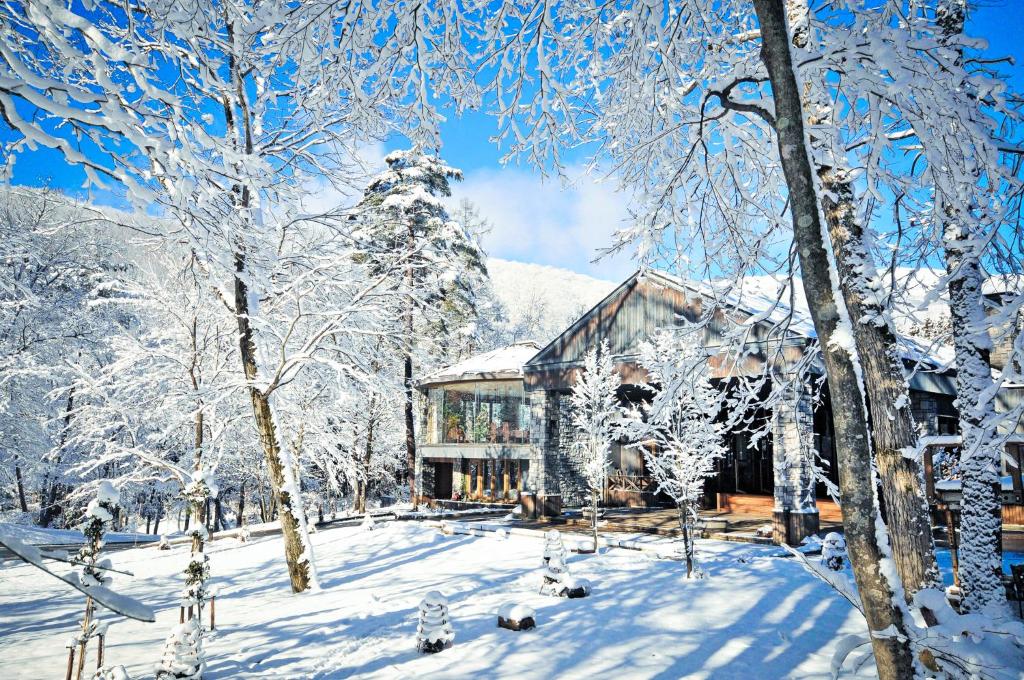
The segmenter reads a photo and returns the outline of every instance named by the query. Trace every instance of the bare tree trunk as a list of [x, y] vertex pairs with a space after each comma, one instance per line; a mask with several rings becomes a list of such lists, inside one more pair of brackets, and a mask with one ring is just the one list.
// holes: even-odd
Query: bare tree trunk
[[852, 565], [871, 639], [879, 677], [883, 680], [899, 680], [914, 677], [914, 663], [901, 611], [894, 606], [892, 588], [880, 571], [881, 552], [876, 533], [878, 517], [864, 398], [852, 358], [846, 350], [833, 342], [841, 319], [832, 286], [831, 269], [825, 245], [804, 128], [801, 95], [790, 51], [790, 39], [783, 0], [753, 0], [762, 34], [761, 55], [769, 76], [775, 101], [775, 123], [779, 153], [788, 187], [794, 235], [807, 300], [821, 347], [833, 404], [833, 421], [838, 461], [844, 527]]
[[687, 508], [683, 505], [679, 505], [677, 509], [679, 514], [679, 519], [684, 545], [684, 550], [687, 573], [687, 579], [691, 578], [693, 571], [693, 541]]
[[[871, 434], [882, 493], [883, 513], [889, 532], [892, 557], [902, 582], [907, 602], [919, 589], [942, 586], [931, 534], [930, 515], [919, 462], [903, 453], [917, 449], [917, 435], [913, 420], [909, 389], [891, 320], [876, 301], [869, 276], [874, 267], [863, 229], [855, 214], [855, 195], [850, 174], [842, 159], [832, 158], [831, 165], [820, 164], [816, 169], [821, 186], [821, 206], [832, 247], [840, 286], [862, 370], [864, 389], [871, 425]], [[788, 0], [791, 41], [797, 48], [806, 47], [810, 27], [807, 0]], [[816, 101], [814, 83], [804, 82], [803, 116], [813, 125], [822, 123], [817, 112], [830, 110], [829, 103]], [[811, 135], [808, 141], [812, 147], [820, 147], [819, 156], [830, 156], [827, 144]]]
[[[984, 279], [980, 261], [985, 235], [972, 233], [960, 224], [957, 215], [968, 213], [970, 206], [951, 205], [939, 200], [935, 212], [944, 222], [943, 236], [953, 339], [956, 361], [957, 406], [962, 439], [960, 463], [962, 482], [960, 565], [961, 609], [966, 612], [982, 612], [994, 617], [1007, 614], [1006, 593], [1002, 583], [1001, 536], [1001, 493], [999, 472], [1003, 447], [995, 425], [994, 390], [987, 323], [982, 286]], [[967, 11], [966, 0], [943, 0], [936, 9], [937, 21], [941, 25], [943, 42], [947, 44], [963, 33]]]
[[[15, 466], [15, 474], [17, 493], [21, 510], [24, 513], [28, 513], [28, 507], [20, 465], [16, 463]], [[15, 460], [17, 461], [17, 456], [15, 456]]]
[[369, 415], [367, 427], [367, 434], [362, 461], [362, 474], [356, 479], [356, 512], [365, 514], [368, 493], [370, 469], [372, 458], [375, 424], [376, 396], [371, 396], [371, 401], [369, 407]]
[[74, 405], [74, 387], [69, 389], [66, 405], [63, 426], [60, 436], [54, 465], [54, 471], [51, 475], [49, 490], [44, 490], [45, 496], [42, 500], [42, 505], [39, 522], [41, 526], [48, 527], [56, 514], [60, 484], [57, 468], [61, 461], [64, 448], [66, 444]]
[[412, 256], [416, 249], [416, 236], [411, 219], [408, 226], [405, 275], [408, 299], [407, 298], [404, 321], [406, 337], [404, 364], [405, 405], [404, 409], [406, 442], [407, 484], [410, 490], [410, 498], [414, 512], [418, 507], [418, 500], [416, 496], [415, 479], [416, 448], [415, 433], [414, 393], [412, 352], [414, 345], [414, 319], [413, 308], [415, 301], [413, 294], [415, 283], [415, 273], [413, 269]]
[[236, 520], [236, 527], [241, 528], [244, 523], [245, 497], [245, 479], [241, 483], [239, 493], [238, 514]]

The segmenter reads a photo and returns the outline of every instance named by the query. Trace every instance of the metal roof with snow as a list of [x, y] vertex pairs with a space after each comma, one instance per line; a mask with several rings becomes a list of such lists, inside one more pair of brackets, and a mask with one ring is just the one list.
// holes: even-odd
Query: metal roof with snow
[[504, 347], [472, 356], [451, 366], [442, 368], [427, 375], [419, 383], [419, 387], [455, 382], [482, 380], [515, 379], [523, 377], [523, 366], [540, 351], [540, 346], [532, 341], [523, 341]]

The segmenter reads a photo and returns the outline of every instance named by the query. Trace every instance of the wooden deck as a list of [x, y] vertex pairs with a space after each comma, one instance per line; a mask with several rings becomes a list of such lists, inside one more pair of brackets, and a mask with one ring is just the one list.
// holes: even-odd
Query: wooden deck
[[[603, 512], [599, 526], [601, 533], [645, 533], [674, 537], [680, 534], [677, 510], [673, 508], [638, 509], [628, 508], [606, 508]], [[712, 538], [756, 543], [771, 544], [770, 532], [771, 518], [762, 514], [747, 514], [716, 510], [701, 512], [702, 522], [708, 535]], [[557, 526], [564, 526], [580, 529], [591, 526], [589, 520], [576, 514], [553, 518], [543, 518], [535, 520], [519, 520], [522, 526], [539, 528]], [[822, 519], [821, 532], [842, 529], [840, 524]], [[763, 527], [767, 529], [767, 536], [758, 536], [758, 530]]]

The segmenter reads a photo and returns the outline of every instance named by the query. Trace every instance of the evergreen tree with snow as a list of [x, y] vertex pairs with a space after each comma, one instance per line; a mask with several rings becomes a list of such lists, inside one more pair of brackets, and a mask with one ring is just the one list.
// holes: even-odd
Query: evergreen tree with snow
[[698, 517], [705, 481], [715, 474], [715, 461], [725, 455], [720, 424], [715, 422], [720, 404], [720, 393], [711, 384], [708, 373], [707, 357], [698, 332], [661, 329], [640, 346], [641, 364], [647, 371], [654, 394], [644, 422], [640, 425], [636, 445], [643, 450], [649, 473], [658, 484], [658, 491], [669, 495], [677, 506], [684, 547], [688, 578], [694, 573], [693, 524]]
[[359, 221], [358, 237], [361, 243], [359, 259], [370, 266], [371, 272], [390, 280], [400, 296], [400, 344], [398, 350], [402, 360], [406, 402], [404, 406], [407, 476], [411, 499], [415, 507], [414, 371], [420, 353], [443, 353], [445, 348], [474, 333], [478, 299], [487, 276], [485, 255], [476, 238], [450, 216], [444, 200], [451, 195], [450, 181], [462, 179], [462, 171], [446, 165], [440, 157], [429, 155], [418, 146], [411, 149], [392, 152], [384, 159], [389, 167], [370, 182], [353, 217]]
[[583, 463], [583, 475], [591, 497], [593, 546], [596, 552], [598, 543], [598, 504], [603, 491], [608, 471], [611, 446], [617, 437], [616, 421], [621, 413], [617, 395], [621, 380], [615, 369], [608, 342], [604, 339], [598, 347], [593, 348], [585, 354], [583, 366], [570, 393], [572, 448]]

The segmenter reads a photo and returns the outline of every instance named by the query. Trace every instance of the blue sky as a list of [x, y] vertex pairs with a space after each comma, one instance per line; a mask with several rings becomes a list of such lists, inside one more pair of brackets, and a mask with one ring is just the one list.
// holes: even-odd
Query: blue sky
[[[488, 139], [497, 130], [494, 119], [481, 114], [471, 114], [460, 119], [453, 118], [443, 125], [444, 157], [448, 162], [464, 171], [466, 180], [455, 187], [455, 198], [470, 198], [494, 227], [484, 243], [491, 255], [508, 259], [558, 266], [602, 278], [615, 280], [623, 278], [635, 268], [628, 256], [620, 255], [593, 263], [597, 250], [608, 244], [614, 231], [622, 226], [626, 217], [625, 202], [611, 184], [597, 184], [582, 175], [579, 165], [569, 171], [577, 180], [567, 188], [556, 178], [542, 179], [538, 173], [526, 166], [500, 165], [501, 152]], [[981, 0], [970, 19], [969, 32], [990, 42], [989, 55], [1011, 55], [1017, 64], [1002, 67], [1011, 76], [1017, 90], [1024, 90], [1024, 0]], [[15, 167], [14, 183], [33, 185], [47, 184], [76, 192], [81, 188], [83, 173], [66, 166], [56, 153], [45, 150], [19, 157]], [[368, 158], [379, 162], [385, 151], [402, 143], [398, 140], [382, 148], [368, 150]]]

